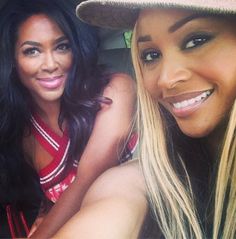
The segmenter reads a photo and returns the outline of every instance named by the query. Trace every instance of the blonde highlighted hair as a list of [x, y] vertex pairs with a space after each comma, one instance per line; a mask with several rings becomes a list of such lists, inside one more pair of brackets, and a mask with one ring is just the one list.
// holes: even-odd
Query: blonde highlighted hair
[[[179, 178], [172, 164], [167, 151], [167, 143], [165, 128], [165, 122], [157, 104], [145, 89], [143, 82], [143, 78], [141, 69], [138, 58], [138, 51], [136, 39], [136, 26], [135, 26], [132, 39], [132, 58], [136, 76], [137, 84], [137, 126], [139, 131], [140, 143], [140, 160], [146, 182], [148, 198], [159, 226], [166, 239], [188, 239], [192, 238], [201, 239], [206, 237], [201, 227], [200, 219], [198, 217], [190, 182], [187, 171], [182, 163], [186, 178], [186, 184]], [[235, 238], [236, 220], [236, 147], [235, 131], [236, 125], [236, 102], [232, 110], [223, 148], [216, 180], [216, 186], [214, 191], [215, 199], [213, 230], [213, 239], [224, 238], [231, 239]]]

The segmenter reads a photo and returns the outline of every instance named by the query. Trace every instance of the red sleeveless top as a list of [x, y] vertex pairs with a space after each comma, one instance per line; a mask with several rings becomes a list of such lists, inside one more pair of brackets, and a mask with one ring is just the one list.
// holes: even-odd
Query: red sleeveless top
[[[67, 130], [64, 131], [62, 137], [59, 136], [48, 127], [42, 120], [38, 115], [34, 114], [35, 115], [31, 115], [32, 133], [36, 139], [45, 150], [51, 155], [53, 159], [47, 166], [43, 168], [38, 172], [40, 180], [41, 187], [47, 198], [51, 201], [55, 203], [68, 186], [74, 181], [77, 172], [78, 162], [77, 160], [68, 160], [68, 150], [70, 145], [70, 141]], [[131, 135], [131, 136], [125, 148], [119, 163], [121, 163], [131, 158], [134, 151], [137, 145], [138, 141], [138, 135], [135, 133]]]
[[54, 132], [42, 121], [38, 115], [35, 114], [31, 116], [32, 129], [32, 133], [36, 139], [45, 150], [51, 155], [53, 159], [47, 166], [43, 168], [38, 172], [42, 189], [48, 199], [55, 203], [68, 186], [72, 183], [75, 178], [77, 170], [78, 162], [75, 160], [68, 160], [68, 150], [70, 145], [70, 141], [68, 135], [67, 130], [64, 131], [62, 137], [59, 136]]

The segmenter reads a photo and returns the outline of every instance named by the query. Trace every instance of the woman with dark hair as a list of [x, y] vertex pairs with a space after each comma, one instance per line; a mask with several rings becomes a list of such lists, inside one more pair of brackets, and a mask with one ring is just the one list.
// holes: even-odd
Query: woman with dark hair
[[[18, 205], [21, 201], [25, 202], [36, 194], [29, 189], [36, 190], [37, 180], [35, 170], [38, 174], [42, 190], [48, 201], [54, 203], [63, 195], [43, 221], [39, 229], [33, 236], [46, 238], [50, 236], [79, 209], [83, 196], [92, 182], [105, 170], [118, 164], [125, 147], [123, 147], [130, 128], [134, 99], [132, 78], [124, 74], [104, 74], [104, 68], [96, 66], [98, 43], [96, 29], [88, 26], [77, 19], [74, 12], [75, 6], [68, 1], [58, 0], [40, 0], [36, 1], [28, 0], [9, 0], [0, 11], [1, 20], [0, 27], [0, 103], [1, 110], [0, 121], [0, 153], [1, 199], [1, 205]], [[9, 225], [16, 223], [9, 221]], [[23, 224], [26, 228], [27, 221]], [[71, 186], [63, 193], [69, 185]]]

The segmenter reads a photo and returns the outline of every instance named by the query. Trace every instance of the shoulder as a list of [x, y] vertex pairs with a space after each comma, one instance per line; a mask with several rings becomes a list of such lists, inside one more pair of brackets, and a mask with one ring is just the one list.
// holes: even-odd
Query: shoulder
[[83, 204], [87, 204], [97, 200], [100, 200], [104, 198], [115, 198], [119, 197], [124, 199], [142, 204], [145, 206], [146, 202], [146, 198], [145, 187], [144, 179], [140, 168], [138, 163], [135, 159], [134, 161], [128, 162], [116, 167], [109, 169], [98, 178], [89, 190], [84, 200]]
[[115, 84], [133, 84], [134, 82], [133, 78], [128, 74], [124, 73], [115, 73], [111, 74], [111, 76], [110, 83]]
[[98, 178], [88, 191], [85, 197], [79, 212], [68, 221], [59, 231], [55, 236], [57, 238], [93, 238], [108, 239], [112, 238], [115, 239], [128, 238], [133, 239], [138, 238], [148, 210], [147, 201], [145, 196], [144, 181], [138, 165], [136, 162], [130, 162], [107, 171]]
[[123, 73], [114, 73], [116, 74], [112, 74], [111, 77], [110, 81], [106, 87], [105, 87], [103, 95], [109, 97], [109, 96], [114, 94], [115, 93], [121, 93], [126, 94], [124, 93], [134, 94], [135, 90], [135, 82], [131, 76], [127, 74]]
[[80, 210], [80, 219], [84, 222], [84, 218], [87, 218], [91, 226], [91, 218], [94, 218], [100, 234], [100, 238], [108, 238], [104, 235], [113, 235], [113, 238], [137, 238], [142, 228], [148, 209], [148, 204], [145, 191], [144, 180], [138, 164], [135, 160], [134, 162], [129, 162], [123, 165], [115, 167], [107, 171], [98, 178], [88, 191], [85, 197]]

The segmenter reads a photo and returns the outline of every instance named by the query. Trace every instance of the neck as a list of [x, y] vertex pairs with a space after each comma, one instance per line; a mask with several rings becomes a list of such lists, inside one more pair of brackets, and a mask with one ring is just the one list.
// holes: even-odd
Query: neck
[[58, 102], [47, 102], [33, 105], [33, 109], [48, 126], [55, 131], [59, 131], [58, 120], [60, 112], [60, 102], [56, 101]]

